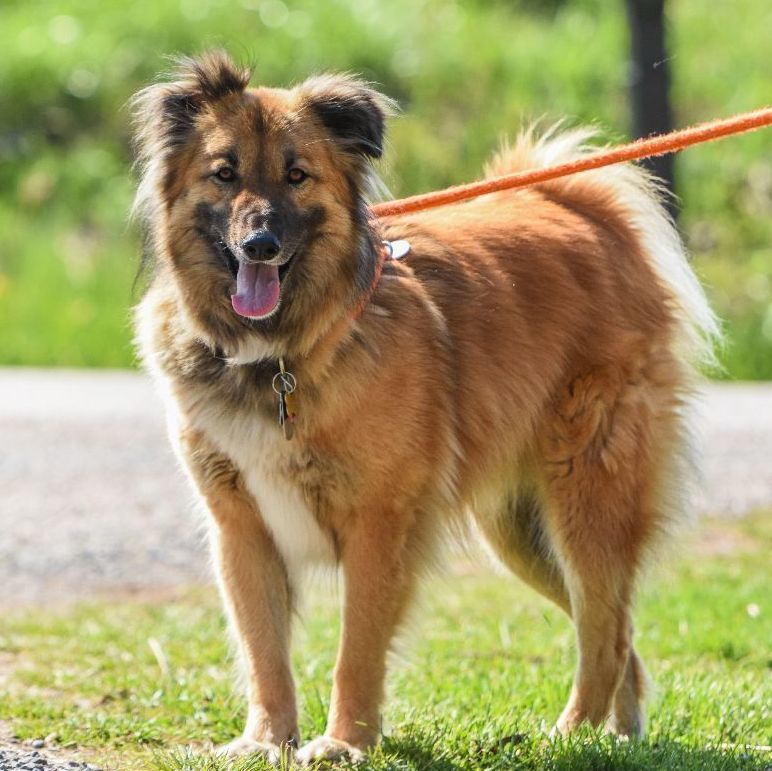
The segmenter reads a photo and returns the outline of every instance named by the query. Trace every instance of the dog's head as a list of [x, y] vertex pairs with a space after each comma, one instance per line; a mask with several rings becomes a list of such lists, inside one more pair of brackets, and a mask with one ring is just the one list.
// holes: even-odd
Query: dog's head
[[290, 90], [248, 87], [250, 73], [235, 66], [225, 54], [217, 52], [183, 61], [173, 81], [150, 86], [135, 96], [137, 152], [142, 175], [136, 206], [151, 228], [151, 249], [160, 263], [161, 274], [175, 282], [184, 312], [201, 338], [230, 352], [289, 344], [303, 348], [357, 301], [370, 285], [377, 260], [364, 199], [371, 173], [370, 160], [381, 156], [388, 100], [355, 77], [330, 75], [313, 78]]

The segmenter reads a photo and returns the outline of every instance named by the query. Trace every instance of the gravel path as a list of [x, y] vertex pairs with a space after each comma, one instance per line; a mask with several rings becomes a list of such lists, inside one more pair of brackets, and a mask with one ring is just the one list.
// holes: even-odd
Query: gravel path
[[97, 766], [73, 760], [65, 760], [49, 754], [42, 754], [38, 750], [13, 749], [9, 747], [0, 747], [0, 771], [99, 771]]
[[4, 453], [0, 457], [0, 605], [54, 604], [62, 600], [120, 593], [145, 593], [208, 580], [208, 565], [191, 496], [167, 442], [161, 404], [147, 378], [130, 372], [0, 370], [0, 433]]
[[13, 735], [7, 724], [0, 720], [0, 771], [101, 771], [100, 767], [77, 757], [77, 752], [57, 746], [55, 735], [40, 739], [24, 741]]
[[[209, 581], [208, 564], [190, 494], [167, 444], [160, 401], [145, 376], [131, 372], [18, 370], [0, 370], [0, 492], [0, 607], [57, 603], [64, 600], [130, 593], [162, 593], [181, 586]], [[705, 473], [701, 511], [737, 517], [759, 507], [772, 507], [772, 384], [709, 385], [703, 402]]]

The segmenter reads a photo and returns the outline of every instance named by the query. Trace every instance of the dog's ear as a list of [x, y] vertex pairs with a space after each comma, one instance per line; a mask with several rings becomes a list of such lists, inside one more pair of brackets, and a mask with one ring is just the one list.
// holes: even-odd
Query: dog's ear
[[336, 141], [348, 152], [379, 159], [382, 155], [386, 116], [393, 112], [393, 104], [389, 99], [362, 81], [348, 75], [322, 75], [307, 80], [299, 88], [304, 104], [314, 112]]
[[184, 144], [193, 130], [196, 118], [206, 103], [211, 103], [244, 90], [249, 83], [251, 71], [237, 67], [225, 52], [215, 50], [196, 57], [186, 57], [177, 59], [171, 82], [155, 84], [144, 89], [134, 96], [132, 103], [136, 125], [136, 135], [139, 153], [149, 150], [173, 150]]
[[205, 53], [199, 57], [178, 59], [178, 77], [194, 87], [205, 101], [213, 102], [234, 93], [241, 93], [247, 86], [251, 78], [251, 71], [236, 65], [226, 52], [220, 50], [214, 50]]

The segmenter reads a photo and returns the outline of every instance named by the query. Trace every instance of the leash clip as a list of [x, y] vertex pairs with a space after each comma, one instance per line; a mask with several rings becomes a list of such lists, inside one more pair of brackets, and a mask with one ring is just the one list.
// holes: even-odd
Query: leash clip
[[409, 253], [411, 248], [410, 244], [407, 240], [401, 239], [400, 240], [388, 241], [384, 240], [383, 243], [387, 253], [387, 259], [394, 260], [399, 260]]

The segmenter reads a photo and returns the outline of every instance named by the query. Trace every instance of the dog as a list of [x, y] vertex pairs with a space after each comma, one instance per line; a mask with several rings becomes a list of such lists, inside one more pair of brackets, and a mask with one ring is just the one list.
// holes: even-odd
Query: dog
[[[374, 218], [367, 202], [392, 103], [369, 85], [349, 75], [318, 75], [289, 90], [249, 87], [251, 75], [221, 51], [182, 61], [176, 76], [143, 89], [134, 99], [139, 180], [136, 208], [145, 225], [153, 276], [136, 312], [137, 348], [166, 397], [171, 435], [185, 469], [209, 513], [211, 547], [224, 603], [246, 673], [248, 713], [243, 734], [224, 749], [231, 755], [260, 753], [272, 759], [299, 746], [295, 689], [289, 659], [291, 616], [307, 565], [331, 565], [343, 574], [343, 621], [326, 732], [298, 749], [296, 762], [360, 758], [378, 739], [387, 654], [416, 594], [416, 587], [449, 533], [478, 531], [504, 566], [567, 612], [576, 627], [578, 662], [573, 688], [554, 729], [562, 736], [586, 722], [632, 737], [644, 734], [645, 669], [633, 646], [631, 606], [640, 569], [669, 528], [683, 519], [692, 469], [689, 415], [701, 360], [709, 359], [717, 325], [660, 200], [657, 184], [638, 167], [617, 166], [403, 216]], [[485, 172], [491, 176], [572, 159], [587, 151], [588, 132], [527, 133], [496, 156]]]

